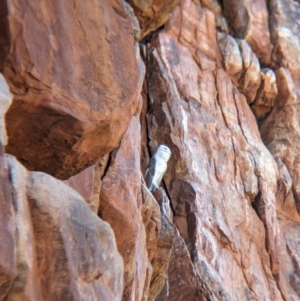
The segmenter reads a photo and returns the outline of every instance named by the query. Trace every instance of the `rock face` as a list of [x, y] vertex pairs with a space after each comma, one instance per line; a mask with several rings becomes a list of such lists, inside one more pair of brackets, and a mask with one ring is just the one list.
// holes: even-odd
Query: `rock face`
[[100, 204], [99, 211], [100, 217], [107, 221], [112, 227], [116, 236], [116, 240], [118, 248], [123, 258], [125, 268], [124, 273], [124, 289], [123, 300], [141, 300], [144, 288], [146, 273], [147, 256], [146, 249], [146, 235], [142, 220], [141, 211], [142, 204], [140, 162], [139, 159], [140, 129], [139, 122], [137, 117], [133, 117], [128, 129], [118, 149], [111, 154], [111, 161], [110, 166], [103, 179], [100, 198]]
[[[300, 79], [300, 2], [290, 0], [183, 0], [73, 1], [4, 1], [0, 2], [1, 17], [0, 64], [0, 138], [0, 301], [30, 300], [173, 301], [300, 301], [300, 152], [299, 97]], [[168, 145], [172, 153], [161, 187], [150, 192], [145, 185], [144, 173], [151, 156], [160, 144]]]
[[261, 129], [262, 139], [274, 157], [277, 163], [279, 171], [278, 192], [277, 202], [279, 223], [281, 228], [280, 235], [281, 244], [284, 251], [281, 254], [283, 264], [281, 268], [287, 284], [287, 289], [291, 300], [299, 300], [300, 296], [300, 279], [299, 264], [300, 260], [297, 246], [300, 240], [299, 232], [300, 230], [300, 207], [299, 150], [298, 146], [300, 139], [299, 118], [300, 114], [299, 97], [299, 76], [300, 68], [299, 53], [300, 49], [299, 38], [299, 32], [300, 28], [297, 21], [299, 17], [299, 2], [279, 1], [271, 1], [270, 3], [272, 40], [275, 46], [272, 58], [273, 65], [277, 67], [276, 73], [278, 86], [278, 95], [275, 101], [273, 110], [267, 118], [262, 122]]
[[[269, 13], [267, 9], [267, 2], [263, 0], [223, 0], [223, 6], [224, 16], [226, 17], [230, 28], [235, 37], [245, 39], [250, 45], [252, 49], [260, 60], [263, 65], [269, 65], [271, 61], [271, 57], [273, 48], [270, 37], [269, 24]], [[276, 0], [275, 2], [281, 2]]]
[[141, 39], [146, 36], [150, 32], [155, 30], [161, 26], [169, 19], [169, 15], [179, 3], [180, 0], [145, 0], [141, 1], [137, 0], [127, 0], [133, 8], [136, 15], [138, 19], [141, 31], [139, 38]]
[[[7, 260], [6, 265], [10, 265], [5, 271], [8, 280], [5, 284], [1, 278], [1, 288], [5, 288], [5, 292], [1, 289], [1, 300], [77, 300], [81, 299], [120, 300], [123, 290], [123, 262], [116, 248], [114, 236], [110, 226], [97, 217], [90, 209], [78, 193], [60, 181], [40, 172], [34, 172], [28, 173], [13, 156], [2, 157], [2, 161], [7, 162], [9, 179], [5, 184], [11, 201], [6, 206], [11, 209], [11, 224], [10, 228], [14, 227], [13, 235], [10, 240], [6, 239], [7, 243], [12, 242], [11, 251], [3, 254], [11, 254], [12, 260]], [[2, 270], [1, 276], [5, 275]]]
[[17, 276], [17, 263], [14, 255], [16, 251], [15, 240], [15, 233], [16, 227], [10, 187], [6, 161], [4, 155], [4, 150], [3, 146], [6, 141], [6, 135], [4, 119], [4, 115], [11, 102], [12, 96], [9, 92], [8, 87], [2, 75], [0, 78], [0, 152], [0, 251], [0, 300], [4, 300], [5, 296], [7, 295], [14, 280]]
[[[276, 282], [276, 277], [282, 277], [279, 271], [279, 228], [276, 211], [277, 167], [271, 155], [263, 144], [253, 115], [245, 98], [232, 83], [230, 78], [218, 63], [217, 41], [211, 37], [216, 37], [216, 33], [211, 32], [214, 27], [214, 16], [211, 11], [188, 0], [182, 2], [181, 7], [177, 9], [163, 32], [159, 33], [149, 48], [149, 93], [151, 104], [148, 116], [150, 139], [157, 144], [164, 143], [170, 147], [173, 153], [165, 179], [174, 209], [174, 221], [190, 253], [195, 272], [193, 280], [199, 288], [204, 280], [208, 291], [198, 293], [202, 299], [231, 300], [281, 300], [280, 284]], [[177, 290], [176, 296], [181, 300], [187, 298], [185, 289], [181, 292]], [[193, 43], [197, 37], [201, 38], [202, 44]], [[234, 283], [234, 291], [230, 289], [229, 283]], [[191, 301], [195, 293], [192, 289], [190, 297]], [[177, 21], [181, 20], [180, 29]], [[262, 247], [261, 242], [267, 243]]]
[[[58, 178], [65, 179], [94, 163], [117, 146], [129, 123], [131, 115], [137, 110], [139, 88], [139, 78], [144, 76], [139, 67], [135, 53], [133, 32], [130, 19], [126, 12], [122, 1], [94, 1], [87, 3], [83, 1], [41, 1], [7, 1], [7, 13], [0, 18], [8, 21], [9, 30], [8, 45], [2, 46], [10, 49], [4, 62], [3, 72], [14, 96], [13, 103], [6, 116], [7, 129], [9, 141], [6, 151], [16, 156], [28, 169], [46, 172]], [[120, 35], [127, 38], [119, 40]]]

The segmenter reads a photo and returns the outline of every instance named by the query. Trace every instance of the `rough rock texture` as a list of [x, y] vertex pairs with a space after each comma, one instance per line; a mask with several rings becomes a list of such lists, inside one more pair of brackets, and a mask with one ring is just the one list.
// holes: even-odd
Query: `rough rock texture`
[[133, 117], [128, 129], [124, 136], [120, 145], [111, 155], [111, 163], [103, 179], [100, 197], [100, 202], [99, 213], [100, 217], [109, 223], [112, 227], [116, 236], [116, 241], [118, 249], [124, 260], [124, 289], [123, 300], [141, 300], [143, 293], [146, 274], [147, 263], [146, 240], [146, 235], [141, 213], [142, 202], [141, 187], [141, 179], [139, 153], [140, 137], [140, 125], [138, 117]]
[[6, 270], [8, 276], [14, 272], [14, 279], [7, 290], [2, 292], [1, 300], [97, 300], [120, 300], [123, 290], [123, 262], [116, 248], [113, 232], [108, 224], [97, 217], [89, 208], [79, 194], [60, 181], [46, 174], [38, 172], [28, 173], [14, 157], [7, 156], [9, 178], [10, 180], [7, 186], [11, 200], [10, 206], [12, 213], [13, 237], [14, 248], [12, 247], [10, 253], [15, 261], [15, 269], [10, 268]]
[[[271, 42], [269, 28], [269, 16], [267, 8], [267, 3], [273, 1], [257, 0], [223, 0], [224, 15], [227, 19], [232, 33], [238, 38], [243, 38], [250, 44], [252, 49], [256, 54], [264, 66], [270, 64], [273, 47]], [[276, 0], [275, 0], [275, 2], [281, 2]]]
[[270, 1], [270, 19], [272, 38], [274, 45], [274, 51], [272, 57], [272, 64], [277, 67], [276, 73], [278, 89], [278, 95], [275, 101], [273, 109], [267, 119], [262, 122], [261, 131], [263, 140], [277, 162], [280, 176], [279, 182], [277, 202], [279, 222], [281, 230], [280, 233], [281, 244], [284, 250], [281, 254], [283, 264], [281, 267], [287, 283], [290, 300], [299, 300], [300, 296], [300, 272], [299, 268], [300, 260], [299, 254], [300, 230], [300, 194], [299, 161], [300, 155], [299, 151], [300, 133], [299, 122], [300, 110], [299, 101], [300, 97], [299, 92], [299, 79], [300, 65], [299, 56], [300, 46], [299, 37], [300, 27], [298, 22], [300, 14], [299, 11], [300, 6], [298, 1]]
[[0, 141], [0, 251], [1, 249], [0, 256], [0, 300], [2, 301], [8, 293], [13, 282], [17, 276], [17, 264], [15, 256], [16, 249], [15, 242], [15, 229], [16, 231], [15, 219], [12, 201], [11, 191], [9, 182], [9, 178], [6, 161], [4, 156], [2, 143]]
[[[159, 233], [161, 230], [161, 221], [160, 208], [156, 200], [143, 183], [141, 189], [142, 193], [143, 203], [141, 212], [146, 233], [146, 249], [148, 257], [146, 273], [145, 287], [142, 299], [140, 300], [148, 300], [150, 285], [152, 278], [153, 272], [153, 268], [151, 264], [155, 254], [157, 241]], [[156, 293], [160, 293], [157, 290]]]
[[[266, 117], [266, 116], [271, 110], [274, 105], [274, 102], [276, 97], [278, 93], [278, 90], [276, 80], [276, 76], [272, 69], [266, 68], [261, 70], [261, 81], [259, 89], [258, 88], [255, 100], [256, 101], [252, 104], [251, 108], [254, 114], [258, 119], [262, 119]], [[279, 81], [279, 77], [277, 80]]]
[[4, 155], [4, 148], [3, 146], [6, 142], [6, 133], [5, 129], [4, 116], [12, 100], [12, 96], [9, 92], [8, 87], [2, 75], [0, 75], [0, 251], [0, 300], [3, 300], [9, 291], [13, 281], [17, 276], [17, 263], [14, 254], [16, 252], [15, 243], [15, 236], [14, 234], [16, 229], [14, 212], [12, 203], [12, 199], [9, 181], [9, 178], [6, 161]]
[[174, 10], [175, 7], [179, 4], [180, 0], [141, 0], [143, 1], [137, 0], [127, 0], [134, 9], [135, 15], [137, 16], [139, 23], [141, 32], [140, 33], [139, 39], [141, 39], [151, 32], [163, 25], [169, 18], [170, 13]]
[[[81, 0], [52, 1], [4, 0], [0, 2], [0, 67], [13, 95], [12, 104], [5, 116], [11, 98], [4, 80], [0, 79], [0, 301], [30, 300], [173, 301], [300, 301], [300, 152], [299, 98], [300, 78], [300, 2], [291, 0], [174, 0], [112, 1], [104, 0], [85, 2]], [[152, 153], [161, 142], [171, 148], [172, 154], [161, 187], [151, 193], [146, 187], [143, 175]], [[26, 169], [14, 157], [3, 152], [6, 137], [4, 123], [9, 137], [6, 151], [15, 154]], [[27, 169], [47, 172], [53, 176]]]
[[160, 207], [161, 217], [161, 227], [158, 236], [155, 250], [151, 261], [152, 267], [152, 273], [151, 277], [149, 295], [148, 300], [155, 300], [155, 299], [162, 289], [166, 281], [168, 272], [169, 263], [171, 255], [171, 251], [173, 247], [174, 235], [175, 227], [173, 223], [173, 215], [170, 208], [170, 201], [167, 196], [163, 189], [153, 191], [153, 195]]
[[[207, 288], [202, 289], [199, 281], [196, 281], [197, 278], [195, 269], [191, 261], [190, 255], [186, 245], [183, 239], [179, 233], [176, 229], [175, 235], [168, 273], [168, 277], [163, 288], [160, 293], [156, 300], [158, 301], [169, 300], [184, 300], [189, 301], [200, 300], [198, 301], [207, 300], [203, 296]], [[202, 290], [202, 294], [200, 293]]]
[[[28, 169], [46, 172], [59, 178], [65, 179], [92, 164], [113, 149], [118, 143], [129, 123], [131, 116], [137, 109], [139, 89], [139, 77], [143, 77], [143, 72], [137, 61], [131, 20], [126, 13], [122, 0], [112, 2], [107, 0], [86, 2], [77, 0], [59, 1], [32, 1], [15, 0], [7, 2], [8, 13], [0, 17], [8, 20], [10, 44], [2, 46], [11, 48], [5, 60], [3, 73], [15, 98], [6, 118], [9, 141], [6, 151], [17, 156]], [[120, 35], [127, 38], [119, 39]], [[1, 40], [7, 37], [2, 35]]]
[[[230, 77], [222, 69], [218, 61], [218, 50], [215, 29], [215, 19], [213, 13], [199, 4], [187, 0], [181, 2], [181, 6], [174, 13], [164, 31], [160, 32], [149, 47], [148, 74], [148, 83], [151, 105], [148, 116], [150, 139], [157, 144], [162, 143], [167, 144], [172, 150], [172, 156], [165, 179], [175, 212], [174, 221], [189, 250], [196, 273], [195, 282], [204, 281], [207, 287], [209, 299], [224, 300], [282, 300], [281, 293], [285, 293], [285, 286], [282, 280], [279, 255], [281, 251], [279, 231], [276, 209], [277, 175], [277, 166], [271, 155], [263, 144], [253, 115], [245, 98], [232, 83]], [[185, 290], [181, 293], [177, 291], [177, 297], [181, 300], [187, 295]], [[205, 298], [204, 294], [200, 292], [201, 298]]]
[[93, 212], [98, 213], [99, 207], [101, 184], [101, 180], [105, 171], [107, 164], [109, 156], [107, 155], [94, 165], [87, 168], [78, 174], [64, 181], [66, 184], [76, 190], [84, 199], [88, 203], [90, 207]]
[[142, 185], [142, 195], [143, 199], [142, 214], [146, 232], [146, 246], [148, 257], [148, 267], [147, 276], [145, 284], [147, 286], [144, 292], [143, 300], [156, 300], [157, 297], [165, 284], [167, 277], [170, 258], [173, 247], [175, 226], [172, 222], [172, 214], [170, 206], [170, 202], [164, 190], [162, 189], [153, 191], [153, 196], [146, 187], [145, 185]]

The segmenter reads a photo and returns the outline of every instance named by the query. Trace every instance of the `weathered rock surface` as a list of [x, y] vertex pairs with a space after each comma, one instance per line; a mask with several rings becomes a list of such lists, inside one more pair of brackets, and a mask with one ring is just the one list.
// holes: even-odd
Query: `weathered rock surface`
[[299, 79], [300, 61], [299, 57], [300, 45], [300, 41], [299, 37], [300, 27], [299, 21], [300, 13], [299, 9], [300, 5], [299, 1], [281, 0], [269, 0], [270, 28], [272, 42], [274, 45], [274, 49], [272, 53], [272, 64], [275, 68], [282, 67], [289, 69], [297, 85], [299, 84]]
[[76, 190], [84, 199], [89, 205], [92, 211], [97, 214], [99, 209], [100, 194], [101, 186], [101, 180], [103, 176], [108, 163], [109, 155], [107, 155], [97, 162], [92, 166], [88, 167], [78, 174], [64, 181], [66, 184]]
[[[0, 1], [0, 65], [14, 98], [5, 118], [9, 141], [6, 150], [15, 154], [28, 169], [46, 171], [64, 182], [41, 172], [28, 171], [11, 155], [4, 156], [2, 145], [6, 143], [4, 116], [10, 101], [9, 93], [0, 77], [0, 301], [42, 300], [205, 301], [295, 301], [300, 300], [300, 180], [299, 127], [300, 49], [299, 1], [285, 0], [167, 0], [90, 1], [11, 1]], [[143, 176], [151, 154], [161, 143], [168, 145], [173, 152], [161, 188], [150, 193], [144, 184]], [[146, 67], [146, 74], [139, 54], [140, 50]]]
[[119, 148], [112, 152], [110, 165], [103, 179], [100, 197], [99, 215], [112, 226], [116, 239], [118, 249], [124, 260], [124, 287], [123, 300], [141, 300], [143, 294], [146, 277], [147, 263], [146, 240], [146, 234], [141, 213], [142, 206], [141, 183], [140, 161], [139, 157], [140, 147], [140, 125], [138, 117], [133, 117], [129, 126], [120, 144]]
[[221, 52], [223, 60], [224, 67], [226, 71], [232, 78], [239, 91], [245, 95], [249, 104], [253, 103], [257, 96], [257, 91], [261, 83], [261, 74], [260, 69], [259, 62], [256, 56], [253, 52], [248, 44], [245, 40], [236, 40], [229, 35], [219, 34], [219, 48]]
[[267, 9], [267, 2], [263, 0], [222, 0], [223, 6], [224, 14], [228, 21], [231, 30], [235, 37], [245, 39], [250, 45], [252, 49], [264, 65], [269, 65], [271, 62], [271, 56], [273, 47], [271, 43], [269, 28], [269, 13]]
[[11, 287], [13, 282], [16, 278], [18, 274], [17, 268], [17, 264], [15, 256], [16, 249], [15, 242], [15, 230], [16, 232], [15, 216], [13, 208], [9, 178], [6, 161], [4, 156], [2, 143], [0, 141], [0, 251], [0, 300], [2, 301], [7, 295]]
[[[271, 110], [274, 104], [275, 99], [278, 93], [278, 89], [277, 86], [275, 73], [271, 69], [267, 68], [261, 70], [261, 83], [256, 95], [255, 101], [251, 106], [251, 108], [254, 114], [258, 119], [262, 119], [266, 117], [266, 116]], [[279, 78], [276, 79], [279, 81]]]
[[[159, 233], [161, 230], [161, 217], [160, 208], [157, 202], [146, 186], [142, 183], [141, 188], [143, 203], [141, 212], [145, 229], [146, 235], [146, 249], [148, 257], [147, 264], [145, 286], [143, 296], [141, 300], [149, 300], [148, 298], [149, 294], [151, 281], [153, 277], [153, 268], [151, 262], [155, 255], [156, 247]], [[156, 293], [160, 293], [157, 290]]]
[[170, 201], [167, 196], [163, 189], [159, 190], [155, 190], [152, 194], [159, 205], [161, 214], [161, 227], [158, 233], [157, 241], [155, 250], [151, 261], [152, 267], [152, 272], [150, 284], [149, 294], [148, 301], [155, 300], [155, 299], [162, 289], [165, 284], [167, 279], [169, 263], [173, 246], [174, 238], [175, 226], [173, 223], [172, 215], [170, 205]]
[[275, 101], [273, 109], [269, 116], [262, 123], [260, 128], [263, 140], [277, 162], [280, 178], [278, 185], [277, 202], [279, 222], [281, 230], [280, 237], [284, 252], [280, 254], [283, 263], [281, 267], [286, 282], [290, 300], [299, 300], [300, 296], [300, 278], [299, 265], [300, 261], [298, 248], [296, 247], [299, 243], [300, 219], [299, 220], [300, 206], [299, 189], [300, 185], [299, 172], [299, 150], [300, 134], [299, 123], [300, 109], [299, 102], [300, 98], [299, 91], [299, 81], [300, 63], [299, 56], [300, 46], [299, 37], [300, 27], [298, 22], [300, 14], [298, 1], [270, 1], [269, 5], [270, 9], [270, 23], [271, 35], [274, 46], [274, 50], [272, 54], [272, 64], [276, 70], [276, 74], [278, 90], [278, 95]]
[[[218, 50], [217, 43], [214, 39], [215, 18], [212, 12], [199, 4], [187, 0], [181, 2], [181, 7], [174, 12], [170, 21], [149, 47], [148, 72], [148, 84], [151, 103], [148, 117], [150, 139], [157, 144], [163, 143], [169, 146], [173, 153], [165, 179], [175, 212], [174, 221], [189, 250], [196, 275], [194, 280], [201, 288], [200, 278], [206, 285], [210, 300], [282, 300], [285, 289], [279, 267], [280, 263], [279, 255], [281, 251], [278, 220], [276, 211], [277, 169], [275, 161], [263, 144], [253, 115], [244, 96], [233, 85], [229, 76], [222, 69], [218, 62]], [[191, 289], [191, 296], [187, 297], [187, 291], [177, 291], [178, 300], [193, 298], [195, 292]], [[205, 299], [205, 294], [200, 291], [200, 297]]]
[[[10, 229], [14, 225], [13, 238], [14, 245], [9, 253], [15, 261], [15, 268], [6, 268], [7, 275], [15, 274], [13, 281], [5, 291], [1, 290], [1, 300], [120, 300], [123, 290], [123, 261], [117, 251], [113, 233], [109, 225], [97, 217], [89, 208], [79, 194], [60, 181], [46, 174], [38, 172], [28, 173], [22, 165], [12, 156], [7, 156], [9, 178], [10, 182], [7, 186], [11, 198], [10, 207], [12, 212]], [[1, 288], [5, 287], [1, 282]], [[2, 228], [0, 234], [4, 233]]]
[[10, 40], [10, 44], [1, 45], [3, 49], [9, 47], [3, 70], [4, 75], [14, 96], [13, 103], [6, 117], [7, 130], [9, 141], [6, 151], [16, 156], [30, 170], [44, 171], [58, 178], [65, 179], [94, 163], [117, 146], [129, 123], [131, 116], [137, 110], [139, 90], [139, 80], [143, 80], [143, 72], [137, 61], [132, 27], [130, 17], [126, 14], [123, 2], [119, 0], [114, 2], [104, 0], [87, 2], [75, 0], [61, 1], [14, 1], [6, 1], [7, 13], [0, 14], [3, 21], [7, 20], [9, 27], [9, 38], [1, 30], [1, 41]]
[[137, 0], [127, 0], [133, 8], [136, 16], [137, 16], [141, 30], [139, 38], [141, 39], [146, 36], [150, 32], [155, 30], [164, 24], [169, 18], [171, 13], [178, 4], [179, 4], [180, 0], [145, 0], [141, 1]]
[[153, 196], [144, 184], [142, 186], [142, 195], [143, 199], [142, 214], [146, 232], [146, 245], [148, 257], [148, 264], [149, 268], [147, 272], [147, 278], [145, 283], [149, 288], [145, 291], [143, 300], [153, 301], [158, 296], [166, 282], [171, 254], [173, 247], [175, 227], [172, 221], [172, 215], [170, 206], [170, 202], [163, 189], [153, 191]]
[[4, 116], [12, 100], [12, 96], [9, 92], [8, 87], [2, 75], [0, 73], [0, 300], [3, 300], [9, 291], [12, 284], [17, 275], [17, 263], [14, 255], [16, 251], [15, 242], [15, 236], [14, 234], [16, 230], [15, 216], [13, 208], [9, 177], [6, 161], [4, 155], [4, 148], [3, 146], [6, 142], [6, 134]]

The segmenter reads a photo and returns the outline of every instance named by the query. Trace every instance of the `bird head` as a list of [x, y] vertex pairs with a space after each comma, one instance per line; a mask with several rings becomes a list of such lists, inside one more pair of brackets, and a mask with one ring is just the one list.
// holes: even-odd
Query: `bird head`
[[159, 145], [159, 147], [157, 149], [156, 154], [167, 162], [169, 159], [171, 155], [171, 151], [168, 146], [163, 145]]

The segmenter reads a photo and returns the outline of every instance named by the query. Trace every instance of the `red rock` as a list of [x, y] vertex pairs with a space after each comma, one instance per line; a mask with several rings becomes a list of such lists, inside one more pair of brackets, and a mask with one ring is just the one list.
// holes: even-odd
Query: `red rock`
[[156, 247], [159, 232], [161, 229], [161, 217], [160, 208], [156, 200], [145, 185], [142, 184], [141, 188], [143, 200], [142, 211], [142, 217], [146, 232], [146, 246], [148, 257], [150, 264], [153, 259]]
[[147, 95], [148, 93], [147, 84], [145, 80], [144, 83], [142, 93], [142, 106], [140, 115], [141, 133], [141, 156], [140, 154], [141, 162], [141, 170], [144, 176], [149, 161], [150, 159], [149, 154], [148, 137], [146, 120], [146, 116], [148, 108], [148, 102]]
[[276, 68], [283, 67], [289, 70], [297, 86], [299, 86], [299, 74], [300, 66], [299, 53], [300, 49], [299, 38], [300, 25], [298, 21], [300, 16], [299, 9], [300, 5], [298, 1], [281, 0], [271, 0], [269, 4], [270, 14], [270, 29], [273, 45], [274, 43], [274, 49], [272, 53], [272, 65]]
[[238, 75], [239, 76], [243, 69], [243, 61], [238, 43], [237, 42], [234, 38], [229, 35], [223, 35], [225, 36], [221, 36], [221, 38], [219, 41], [219, 45], [222, 56], [223, 61], [226, 72], [232, 76]]
[[153, 195], [158, 203], [160, 207], [161, 216], [161, 228], [159, 229], [157, 241], [156, 246], [151, 262], [152, 268], [152, 272], [148, 300], [155, 300], [165, 284], [167, 277], [169, 264], [171, 256], [171, 252], [173, 247], [174, 238], [175, 226], [172, 222], [171, 216], [170, 201], [167, 196], [163, 189], [153, 191]]
[[4, 116], [12, 100], [12, 96], [9, 92], [7, 85], [2, 75], [0, 73], [0, 251], [0, 300], [4, 300], [10, 289], [13, 282], [18, 275], [16, 255], [18, 247], [15, 243], [16, 223], [16, 219], [12, 197], [12, 189], [10, 184], [8, 171], [7, 168], [7, 163], [5, 159], [3, 146], [6, 142], [6, 133], [5, 129]]
[[[4, 92], [0, 80], [0, 300], [65, 300], [182, 301], [298, 300], [300, 296], [299, 245], [300, 238], [299, 115], [300, 62], [299, 57], [299, 1], [281, 0], [244, 0], [204, 0], [200, 1], [182, 0], [169, 21], [154, 34], [142, 40], [148, 44], [140, 46], [148, 70], [141, 93], [144, 71], [134, 42], [164, 23], [178, 0], [128, 1], [132, 4], [104, 0], [85, 3], [81, 1], [46, 2], [11, 0], [1, 4], [0, 70], [4, 72], [15, 98], [6, 118], [9, 135], [8, 149], [14, 151], [25, 165], [34, 170], [44, 170], [60, 178], [68, 178], [65, 183], [43, 173], [26, 171], [12, 156], [8, 156], [8, 166], [1, 146], [5, 141], [3, 117], [9, 103], [8, 91]], [[143, 184], [143, 175], [151, 152], [161, 143], [170, 146], [172, 154], [161, 188], [151, 194]], [[97, 216], [91, 211], [98, 212], [110, 225]], [[259, 119], [259, 130], [255, 118]]]
[[280, 228], [279, 236], [283, 251], [279, 254], [282, 264], [280, 267], [283, 276], [280, 280], [286, 284], [286, 289], [290, 300], [298, 300], [300, 295], [299, 286], [300, 281], [299, 266], [300, 259], [297, 254], [296, 246], [295, 242], [299, 242], [300, 219], [299, 218], [300, 207], [299, 194], [300, 190], [299, 173], [299, 149], [298, 145], [300, 140], [299, 121], [299, 84], [300, 66], [299, 53], [300, 49], [299, 42], [299, 34], [300, 30], [299, 19], [299, 2], [282, 0], [275, 1], [271, 0], [269, 4], [270, 12], [270, 25], [272, 40], [274, 46], [274, 50], [272, 54], [272, 67], [276, 68], [276, 76], [278, 92], [272, 111], [262, 123], [260, 129], [262, 136], [264, 142], [274, 157], [277, 163], [279, 171], [277, 202], [278, 217]]
[[10, 179], [11, 193], [14, 215], [15, 231], [14, 235], [15, 251], [15, 257], [17, 269], [17, 275], [12, 284], [6, 297], [9, 300], [47, 300], [42, 295], [40, 279], [38, 273], [36, 242], [31, 217], [26, 186], [28, 173], [17, 160], [11, 156], [6, 155], [5, 159], [7, 160], [9, 177]]
[[180, 0], [144, 0], [142, 1], [134, 0], [127, 1], [131, 4], [138, 19], [141, 29], [140, 39], [146, 36], [150, 32], [155, 30], [164, 24], [169, 18], [171, 13], [178, 4], [179, 4]]
[[7, 168], [7, 164], [4, 155], [3, 151], [3, 147], [0, 140], [0, 250], [1, 248], [0, 257], [0, 300], [4, 300], [8, 293], [12, 285], [18, 274], [16, 257], [17, 247], [15, 244], [15, 235], [16, 227], [15, 214], [12, 201], [11, 190]]
[[269, 25], [267, 3], [263, 0], [224, 0], [223, 3], [224, 13], [232, 30], [237, 38], [243, 38], [248, 42], [252, 49], [259, 59], [264, 65], [269, 65], [271, 61], [271, 56], [273, 48], [270, 39]]
[[15, 215], [16, 234], [14, 238], [17, 252], [15, 253], [18, 266], [18, 275], [13, 282], [7, 295], [7, 300], [67, 300], [71, 299], [112, 300], [120, 300], [123, 290], [123, 261], [117, 251], [113, 232], [108, 224], [100, 219], [93, 213], [78, 193], [62, 182], [46, 174], [39, 172], [27, 172], [15, 158], [10, 155], [6, 157], [8, 161]]
[[248, 104], [251, 104], [254, 100], [261, 82], [261, 75], [259, 62], [256, 56], [252, 51], [248, 44], [245, 40], [238, 40], [238, 42], [240, 49], [243, 61], [243, 71], [239, 79], [238, 84], [239, 91], [240, 91], [246, 96]]
[[104, 174], [108, 162], [109, 156], [107, 155], [98, 162], [92, 166], [83, 170], [83, 171], [76, 175], [64, 181], [66, 184], [76, 190], [84, 199], [88, 203], [90, 207], [93, 212], [98, 213], [99, 207], [99, 202], [101, 186], [101, 179]]
[[126, 13], [121, 0], [112, 2], [107, 0], [87, 2], [81, 1], [53, 1], [45, 3], [40, 2], [14, 0], [6, 2], [8, 11], [1, 19], [8, 20], [10, 44], [10, 51], [4, 65], [4, 75], [14, 96], [13, 103], [6, 116], [6, 122], [9, 141], [6, 151], [16, 156], [30, 170], [44, 171], [61, 179], [66, 179], [92, 164], [116, 147], [125, 131], [133, 114], [137, 109], [140, 86], [143, 79], [143, 67], [137, 60], [134, 48], [134, 36], [130, 18]]
[[251, 107], [252, 110], [254, 114], [258, 119], [262, 119], [266, 117], [267, 113], [269, 113], [271, 110], [274, 104], [275, 99], [278, 93], [275, 74], [271, 69], [267, 68], [266, 68], [261, 70], [261, 83], [259, 88], [254, 102]]
[[224, 67], [227, 73], [232, 77], [235, 84], [238, 88], [246, 97], [249, 104], [251, 104], [254, 100], [261, 82], [261, 75], [260, 68], [258, 60], [256, 56], [252, 51], [250, 47], [245, 40], [236, 40], [229, 35], [223, 34], [219, 34], [219, 47], [222, 56]]
[[132, 120], [119, 146], [111, 155], [111, 163], [106, 173], [103, 178], [100, 199], [99, 215], [112, 226], [115, 235], [118, 249], [124, 260], [124, 291], [122, 300], [141, 300], [144, 293], [147, 267], [146, 234], [141, 214], [142, 206], [141, 183], [140, 160], [139, 156], [141, 140], [139, 119], [136, 115]]
[[[199, 297], [205, 300], [207, 292], [219, 300], [282, 300], [281, 293], [285, 294], [285, 282], [281, 282], [282, 274], [279, 267], [281, 263], [279, 255], [281, 251], [276, 205], [277, 180], [278, 174], [275, 161], [262, 142], [255, 119], [244, 97], [233, 84], [230, 77], [218, 65], [218, 48], [214, 42], [208, 43], [209, 37], [214, 35], [215, 22], [213, 16], [202, 23], [202, 18], [212, 15], [207, 9], [189, 0], [185, 0], [172, 16], [165, 28], [149, 46], [148, 69], [148, 82], [149, 96], [152, 101], [148, 115], [149, 137], [156, 145], [163, 143], [171, 148], [172, 154], [167, 172], [164, 177], [174, 210], [174, 221], [180, 217], [179, 229], [189, 251], [196, 276], [190, 276], [199, 288], [203, 281], [209, 289], [199, 292]], [[178, 300], [193, 298], [195, 291], [191, 288], [189, 296], [183, 285], [182, 290], [177, 290], [175, 281], [169, 290], [176, 290]], [[200, 59], [208, 53], [212, 61], [207, 69], [207, 59]], [[200, 40], [202, 45], [198, 47], [198, 32], [207, 37]], [[182, 19], [178, 24], [179, 15]]]

